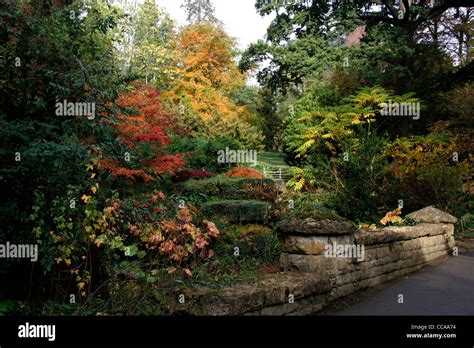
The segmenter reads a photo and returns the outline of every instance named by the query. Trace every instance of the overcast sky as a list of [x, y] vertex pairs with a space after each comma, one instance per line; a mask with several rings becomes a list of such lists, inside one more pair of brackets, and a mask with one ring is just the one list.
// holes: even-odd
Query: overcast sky
[[[273, 17], [267, 16], [263, 17], [258, 14], [255, 8], [255, 0], [212, 0], [216, 10], [216, 17], [223, 22], [227, 33], [238, 40], [238, 47], [243, 50], [251, 43], [264, 38], [267, 29]], [[155, 0], [160, 7], [165, 8], [170, 13], [171, 17], [178, 21], [180, 25], [185, 24], [185, 15], [184, 10], [180, 8], [182, 0]]]

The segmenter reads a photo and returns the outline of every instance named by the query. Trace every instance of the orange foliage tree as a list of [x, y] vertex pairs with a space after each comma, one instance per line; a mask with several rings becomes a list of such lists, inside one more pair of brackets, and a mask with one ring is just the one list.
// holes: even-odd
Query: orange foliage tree
[[244, 120], [251, 118], [248, 109], [237, 105], [230, 97], [231, 92], [245, 85], [245, 75], [240, 72], [235, 63], [236, 54], [234, 39], [227, 35], [219, 25], [206, 22], [200, 22], [180, 30], [177, 45], [177, 55], [179, 63], [178, 72], [179, 77], [175, 82], [171, 90], [165, 93], [169, 100], [181, 109], [181, 122], [190, 133], [209, 136], [226, 136], [240, 140], [250, 145], [258, 144], [262, 139], [261, 134]]
[[118, 114], [117, 121], [113, 123], [119, 137], [126, 146], [127, 151], [119, 156], [102, 158], [100, 162], [102, 168], [111, 172], [113, 177], [123, 177], [131, 179], [141, 178], [146, 182], [153, 181], [158, 176], [164, 174], [173, 174], [184, 166], [183, 154], [170, 155], [165, 148], [171, 143], [167, 131], [179, 131], [175, 125], [175, 117], [164, 107], [157, 89], [153, 87], [140, 87], [124, 94], [117, 99], [116, 104], [123, 110]]

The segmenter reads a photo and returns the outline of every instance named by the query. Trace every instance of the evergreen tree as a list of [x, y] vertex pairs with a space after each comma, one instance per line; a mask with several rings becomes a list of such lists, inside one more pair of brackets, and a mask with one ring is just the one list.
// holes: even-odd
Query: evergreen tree
[[185, 0], [181, 7], [185, 9], [187, 17], [187, 21], [191, 23], [201, 22], [205, 21], [215, 23], [219, 23], [215, 15], [215, 9], [213, 5], [210, 0]]

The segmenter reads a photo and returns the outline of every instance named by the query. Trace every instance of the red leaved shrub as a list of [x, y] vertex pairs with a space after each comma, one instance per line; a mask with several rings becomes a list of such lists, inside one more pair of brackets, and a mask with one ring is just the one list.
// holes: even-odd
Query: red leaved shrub
[[[112, 123], [119, 137], [130, 149], [129, 153], [117, 158], [105, 158], [101, 160], [101, 167], [111, 173], [113, 177], [123, 177], [131, 179], [141, 178], [145, 181], [151, 181], [161, 174], [173, 174], [184, 166], [184, 156], [180, 154], [170, 155], [165, 148], [172, 142], [166, 133], [170, 130], [175, 130], [175, 117], [166, 109], [156, 88], [148, 87], [140, 87], [132, 91], [121, 95], [116, 102], [122, 109], [117, 118], [119, 122]], [[133, 162], [131, 159], [133, 153]]]
[[224, 175], [225, 177], [230, 178], [250, 178], [261, 179], [263, 178], [260, 172], [257, 171], [257, 170], [239, 167], [234, 167], [226, 173]]
[[189, 180], [201, 180], [209, 178], [215, 176], [215, 174], [211, 172], [204, 170], [192, 170], [186, 169], [178, 172], [176, 174], [173, 178], [174, 183], [175, 182], [183, 182]]

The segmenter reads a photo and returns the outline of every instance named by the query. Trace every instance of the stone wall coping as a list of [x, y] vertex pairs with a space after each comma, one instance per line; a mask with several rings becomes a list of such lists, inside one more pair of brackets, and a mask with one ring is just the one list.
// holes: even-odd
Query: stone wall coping
[[197, 286], [187, 289], [182, 292], [185, 296], [185, 304], [173, 303], [172, 313], [180, 311], [194, 315], [240, 315], [260, 310], [263, 308], [288, 303], [290, 294], [294, 296], [294, 301], [326, 292], [331, 289], [331, 283], [328, 277], [312, 272], [281, 272], [266, 275], [247, 283], [238, 283], [232, 286], [214, 289], [201, 286]]
[[426, 236], [432, 236], [454, 232], [454, 226], [450, 224], [435, 224], [423, 223], [412, 226], [399, 226], [387, 227], [371, 231], [363, 230], [358, 230], [354, 235], [354, 240], [356, 244], [363, 244], [367, 245], [387, 243], [394, 241], [406, 240], [418, 238]]
[[322, 219], [318, 220], [311, 218], [306, 218], [304, 219], [293, 219], [282, 224], [278, 227], [277, 232], [282, 235], [305, 235], [309, 236], [318, 235], [346, 235], [354, 233], [356, 229], [355, 225], [350, 221], [346, 220], [342, 220]]

